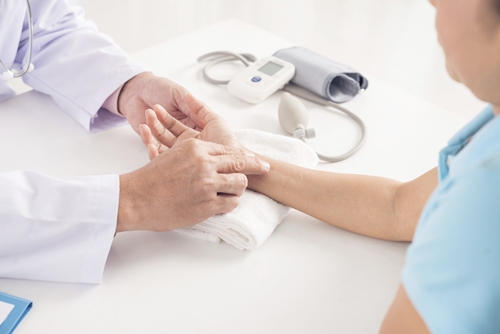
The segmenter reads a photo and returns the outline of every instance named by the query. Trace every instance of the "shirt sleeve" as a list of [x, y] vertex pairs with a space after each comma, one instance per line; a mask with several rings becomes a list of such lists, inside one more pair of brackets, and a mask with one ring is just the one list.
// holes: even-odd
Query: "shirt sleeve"
[[123, 85], [122, 85], [110, 96], [106, 99], [102, 106], [102, 108], [103, 108], [115, 114], [123, 117], [123, 115], [118, 109], [118, 102], [119, 96], [123, 87]]
[[432, 333], [498, 333], [500, 326], [500, 156], [483, 163], [479, 168], [455, 176], [444, 182], [431, 197], [422, 215], [412, 244], [409, 248], [402, 276], [404, 287], [410, 299]]
[[119, 194], [119, 180], [117, 175], [82, 177], [64, 180], [29, 171], [0, 172], [0, 277], [80, 283], [100, 283], [105, 263], [109, 252], [116, 228]]
[[[88, 130], [102, 130], [126, 123], [126, 119], [110, 112], [101, 107], [106, 99], [112, 95], [119, 87], [131, 78], [148, 70], [129, 56], [108, 36], [98, 32], [94, 23], [84, 19], [84, 10], [80, 7], [66, 5], [66, 1], [56, 0], [31, 0], [34, 30], [33, 49], [33, 62], [35, 69], [23, 77], [24, 81], [34, 89], [49, 95], [67, 113]], [[16, 64], [27, 63], [29, 38], [28, 22], [26, 18], [16, 59]]]

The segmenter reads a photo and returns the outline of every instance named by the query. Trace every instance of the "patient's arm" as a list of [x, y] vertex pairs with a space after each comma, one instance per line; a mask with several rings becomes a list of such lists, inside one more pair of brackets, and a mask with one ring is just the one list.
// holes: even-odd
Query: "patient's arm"
[[436, 167], [413, 181], [404, 183], [385, 178], [361, 175], [341, 174], [307, 169], [262, 157], [271, 164], [271, 170], [266, 175], [257, 177], [249, 176], [249, 188], [262, 193], [280, 202], [328, 223], [343, 229], [368, 236], [389, 240], [404, 241], [412, 240], [417, 222], [424, 205], [433, 190], [437, 185], [437, 176]]
[[397, 334], [401, 333], [410, 334], [427, 334], [431, 332], [427, 328], [425, 323], [418, 312], [413, 305], [406, 292], [402, 284], [400, 286], [394, 300], [387, 313], [380, 329], [380, 334]]
[[[264, 157], [259, 157], [271, 164], [271, 171], [261, 176], [248, 176], [249, 188], [262, 193], [280, 202], [342, 229], [369, 236], [388, 240], [407, 241], [412, 240], [417, 222], [424, 205], [433, 190], [437, 185], [437, 172], [435, 168], [411, 182], [403, 183], [384, 178], [371, 176], [343, 174], [306, 169]], [[148, 147], [151, 158], [186, 138], [197, 138], [226, 145], [241, 146], [233, 135], [230, 129], [221, 117], [211, 111], [207, 106], [188, 95], [186, 100], [190, 108], [204, 124], [204, 128], [199, 132], [185, 126], [173, 118], [162, 108], [158, 106], [146, 112], [147, 125], [141, 127], [141, 138]]]

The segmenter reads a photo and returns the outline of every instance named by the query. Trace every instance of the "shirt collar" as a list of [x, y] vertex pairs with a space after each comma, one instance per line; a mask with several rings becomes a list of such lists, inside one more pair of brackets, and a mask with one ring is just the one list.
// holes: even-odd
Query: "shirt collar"
[[494, 117], [492, 105], [488, 105], [484, 110], [480, 112], [477, 116], [460, 130], [449, 140], [448, 145], [453, 146], [459, 144], [465, 144], [467, 140]]
[[491, 105], [488, 105], [485, 109], [451, 138], [448, 143], [448, 146], [441, 150], [439, 160], [438, 169], [439, 179], [442, 180], [448, 175], [449, 170], [448, 161], [449, 163], [449, 158], [454, 156], [466, 145], [468, 140], [474, 135], [487, 123], [494, 118], [493, 109]]

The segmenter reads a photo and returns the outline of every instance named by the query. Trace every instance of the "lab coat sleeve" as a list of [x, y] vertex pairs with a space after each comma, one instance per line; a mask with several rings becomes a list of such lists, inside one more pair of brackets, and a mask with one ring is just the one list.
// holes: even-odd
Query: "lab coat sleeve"
[[31, 171], [13, 171], [0, 174], [0, 277], [80, 283], [100, 283], [104, 267], [116, 229], [119, 193], [119, 179], [117, 175], [80, 177], [71, 179], [59, 179]]
[[[131, 78], [140, 73], [147, 71], [145, 67], [132, 59], [108, 36], [98, 32], [94, 23], [84, 19], [84, 12], [81, 7], [70, 6], [63, 0], [31, 0], [34, 28], [33, 51], [33, 58], [34, 70], [23, 77], [26, 84], [38, 91], [50, 95], [61, 108], [88, 130], [101, 130], [126, 123], [126, 119], [113, 114], [101, 107], [105, 100], [119, 87]], [[26, 16], [16, 63], [27, 64], [28, 39], [28, 22]]]

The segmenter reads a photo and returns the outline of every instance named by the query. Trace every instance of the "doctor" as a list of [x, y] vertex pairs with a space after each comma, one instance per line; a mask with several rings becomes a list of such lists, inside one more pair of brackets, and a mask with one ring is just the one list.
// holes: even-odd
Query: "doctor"
[[[233, 210], [247, 185], [246, 174], [261, 174], [269, 170], [269, 165], [244, 150], [195, 140], [183, 143], [142, 168], [125, 175], [90, 176], [63, 180], [30, 171], [12, 171], [0, 173], [0, 277], [5, 277], [73, 282], [100, 283], [106, 259], [115, 233], [134, 230], [164, 231], [193, 225], [213, 215]], [[88, 130], [103, 130], [129, 122], [136, 132], [144, 121], [144, 110], [158, 104], [164, 105], [173, 117], [192, 128], [203, 128], [204, 123], [193, 115], [185, 99], [196, 101], [184, 88], [164, 78], [157, 77], [129, 57], [107, 36], [99, 33], [92, 22], [84, 20], [82, 8], [68, 6], [64, 0], [0, 0], [0, 74], [0, 101], [13, 96], [14, 92], [4, 80], [21, 76], [26, 84], [50, 96], [61, 108]]]

